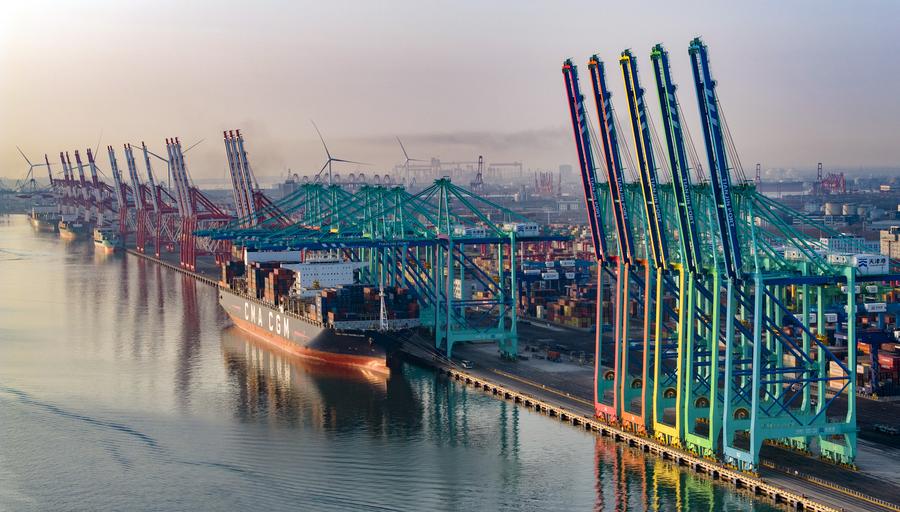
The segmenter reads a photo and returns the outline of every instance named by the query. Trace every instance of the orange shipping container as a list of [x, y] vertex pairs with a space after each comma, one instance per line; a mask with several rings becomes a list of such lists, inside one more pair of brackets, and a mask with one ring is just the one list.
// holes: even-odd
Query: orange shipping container
[[887, 370], [895, 370], [900, 368], [900, 355], [896, 354], [884, 353], [879, 353], [878, 358], [878, 362], [882, 369]]

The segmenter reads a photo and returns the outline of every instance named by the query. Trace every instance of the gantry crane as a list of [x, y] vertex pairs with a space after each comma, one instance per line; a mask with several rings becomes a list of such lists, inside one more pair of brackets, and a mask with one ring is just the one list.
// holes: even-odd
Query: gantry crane
[[[823, 253], [820, 242], [806, 234], [817, 230], [837, 239], [843, 235], [757, 192], [751, 180], [732, 181], [732, 172], [744, 176], [715, 91], [706, 47], [698, 38], [690, 43], [689, 52], [702, 127], [709, 181], [703, 177], [681, 114], [666, 50], [658, 44], [651, 54], [663, 128], [671, 184], [659, 183], [653, 145], [659, 145], [646, 109], [634, 55], [626, 50], [620, 57], [634, 142], [639, 191], [624, 183], [622, 161], [616, 161], [616, 127], [600, 58], [590, 59], [609, 196], [602, 196], [593, 161], [591, 131], [585, 115], [575, 67], [569, 59], [563, 65], [569, 116], [573, 127], [591, 234], [599, 267], [598, 288], [604, 290], [605, 275], [617, 278], [615, 306], [621, 311], [632, 294], [619, 291], [625, 287], [644, 291], [644, 347], [629, 336], [628, 320], [636, 314], [618, 311], [613, 338], [615, 359], [612, 371], [604, 367], [605, 342], [602, 308], [598, 309], [595, 408], [598, 417], [748, 471], [757, 471], [762, 443], [782, 444], [799, 451], [811, 451], [818, 443], [820, 456], [838, 463], [852, 464], [855, 453], [855, 350], [850, 350], [846, 361], [838, 356], [819, 326], [825, 325], [825, 311], [838, 311], [848, 320], [845, 335], [851, 348], [856, 346], [857, 316], [857, 282], [885, 282], [899, 277], [887, 272], [883, 257], [860, 255], [867, 268], [856, 264], [854, 255]], [[608, 250], [605, 225], [607, 198], [611, 201], [616, 248]], [[836, 397], [848, 397], [847, 412], [833, 412]], [[644, 261], [644, 273], [624, 270], [627, 264], [639, 268]], [[692, 183], [691, 167], [701, 178]], [[642, 400], [640, 414], [632, 405]]]
[[[156, 191], [151, 189], [140, 180], [132, 146], [125, 143], [124, 150], [131, 188], [133, 192], [133, 202], [135, 210], [135, 247], [138, 252], [145, 253], [148, 240], [154, 240], [154, 196]], [[114, 150], [110, 145], [109, 147], [111, 162], [115, 157]]]
[[[587, 214], [595, 256], [598, 265], [597, 280], [598, 305], [602, 305], [603, 292], [608, 279], [617, 279], [616, 272], [610, 269], [611, 260], [607, 245], [607, 239], [601, 205], [605, 204], [600, 193], [600, 183], [597, 178], [590, 135], [589, 122], [584, 106], [584, 99], [580, 89], [576, 65], [569, 59], [564, 62], [562, 69], [566, 91], [566, 97], [572, 124]], [[603, 312], [602, 306], [598, 306], [596, 320], [595, 364], [594, 379], [594, 405], [597, 416], [612, 422], [618, 422], [621, 408], [620, 395], [616, 391], [615, 375], [620, 363], [620, 350], [614, 350], [612, 355], [613, 371], [608, 371], [603, 367], [605, 338]], [[619, 321], [613, 331], [615, 348], [619, 346], [617, 341]]]
[[[632, 233], [636, 231], [631, 219], [625, 186], [625, 168], [619, 146], [617, 123], [611, 100], [612, 95], [607, 85], [604, 62], [595, 54], [589, 60], [588, 64], [598, 117], [602, 160], [606, 172], [617, 242], [618, 256], [609, 259], [615, 263], [614, 280], [615, 313], [613, 335], [615, 353], [612, 378], [618, 399], [614, 399], [618, 416], [623, 426], [639, 433], [647, 433], [650, 426], [646, 406], [649, 391], [652, 387], [652, 351], [647, 335], [650, 325], [651, 297], [646, 288], [651, 278], [647, 259], [638, 253]], [[628, 306], [631, 301], [642, 303], [637, 320], [644, 335], [634, 336], [635, 329], [630, 322], [632, 316]]]
[[138, 205], [137, 191], [128, 186], [123, 180], [114, 151], [111, 145], [107, 147], [111, 171], [114, 181], [114, 188], [115, 196], [118, 213], [118, 225], [119, 233], [123, 242], [126, 240], [127, 235], [135, 230], [139, 210]]
[[[652, 401], [653, 430], [657, 438], [666, 443], [680, 446], [683, 435], [683, 421], [679, 405], [684, 376], [681, 354], [678, 348], [682, 345], [683, 331], [680, 315], [682, 308], [673, 308], [668, 299], [673, 299], [680, 304], [685, 295], [684, 283], [679, 277], [669, 252], [667, 230], [671, 228], [664, 215], [662, 204], [663, 193], [658, 180], [654, 142], [644, 97], [644, 90], [640, 85], [637, 62], [630, 50], [624, 50], [619, 58], [628, 105], [641, 191], [643, 211], [647, 225], [646, 237], [653, 271], [647, 273], [645, 305], [648, 310], [648, 320], [645, 324], [645, 345], [652, 348], [653, 357], [652, 370], [653, 388], [650, 394]], [[671, 409], [674, 413], [671, 422], [666, 419], [666, 409]]]
[[270, 221], [277, 227], [285, 227], [291, 224], [291, 219], [260, 190], [252, 171], [245, 147], [244, 138], [240, 130], [223, 132], [227, 159], [231, 177], [233, 194], [237, 214], [234, 223], [243, 228], [255, 226]]
[[714, 456], [722, 421], [721, 393], [719, 389], [721, 362], [719, 347], [721, 327], [720, 323], [725, 314], [719, 300], [721, 283], [717, 267], [704, 266], [698, 231], [700, 226], [694, 206], [694, 193], [680, 109], [670, 68], [668, 52], [659, 44], [653, 47], [651, 54], [669, 164], [672, 174], [672, 192], [675, 202], [681, 263], [675, 266], [679, 274], [679, 287], [682, 291], [678, 300], [679, 318], [678, 355], [684, 374], [679, 392], [683, 397], [678, 405], [682, 422], [682, 434], [687, 448], [702, 456]]
[[[181, 236], [181, 226], [179, 220], [179, 209], [177, 205], [177, 201], [167, 188], [156, 182], [151, 163], [151, 155], [156, 156], [148, 148], [145, 142], [141, 143], [149, 189], [151, 193], [151, 203], [153, 207], [153, 216], [152, 227], [148, 231], [152, 236], [154, 249], [153, 253], [155, 257], [160, 258], [164, 248], [172, 252]], [[130, 145], [125, 153], [128, 154], [131, 150]], [[169, 160], [162, 159], [169, 165]]]
[[225, 225], [232, 220], [231, 216], [225, 213], [193, 184], [188, 173], [180, 140], [176, 137], [166, 139], [169, 164], [172, 171], [172, 180], [175, 186], [179, 214], [181, 222], [180, 251], [180, 265], [186, 269], [195, 270], [198, 255], [207, 254], [213, 255], [217, 262], [225, 261], [230, 255], [230, 244], [226, 241], [218, 241], [196, 235], [196, 231]]

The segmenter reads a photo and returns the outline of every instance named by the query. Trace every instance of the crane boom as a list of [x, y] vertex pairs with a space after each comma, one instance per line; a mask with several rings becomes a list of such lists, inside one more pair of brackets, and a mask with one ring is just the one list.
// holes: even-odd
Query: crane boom
[[633, 241], [627, 208], [624, 201], [624, 188], [623, 167], [619, 150], [618, 139], [610, 93], [606, 83], [604, 63], [594, 54], [589, 61], [589, 68], [600, 128], [600, 137], [602, 142], [603, 156], [605, 164], [617, 231], [620, 256], [624, 263], [630, 264], [635, 257]]
[[138, 175], [132, 148], [130, 144], [124, 144], [124, 151], [126, 159], [126, 166], [128, 170], [129, 178], [132, 184], [135, 208], [139, 212], [143, 211], [145, 206], [145, 197], [143, 193], [143, 186]]
[[668, 57], [668, 53], [660, 43], [653, 47], [651, 54], [663, 122], [672, 177], [673, 190], [676, 200], [679, 225], [681, 236], [679, 236], [684, 261], [691, 272], [696, 272], [702, 261], [698, 240], [696, 220], [691, 193], [692, 188], [683, 132], [676, 94], [676, 86], [672, 81]]
[[244, 139], [239, 130], [236, 130], [235, 146], [239, 173], [239, 178], [241, 181], [241, 188], [247, 208], [247, 213], [250, 217], [249, 223], [254, 226], [258, 221], [255, 200], [255, 195], [256, 188], [254, 179], [249, 164], [246, 151], [244, 147]]
[[[81, 203], [81, 208], [84, 212], [85, 220], [89, 222], [90, 220], [90, 213], [87, 207], [90, 200], [88, 196], [88, 188], [84, 173], [83, 167], [78, 150], [75, 150], [76, 161], [78, 166], [79, 180], [80, 185], [78, 190]], [[66, 157], [69, 167], [72, 168], [72, 163], [69, 157], [69, 153], [66, 151]]]
[[55, 187], [54, 177], [53, 179], [52, 169], [47, 154], [45, 154], [45, 164], [47, 168], [49, 178], [51, 187]]
[[153, 201], [154, 213], [159, 214], [161, 209], [162, 203], [161, 192], [158, 188], [153, 175], [149, 152], [146, 144], [142, 141], [142, 149], [144, 157], [145, 165], [147, 172], [150, 189], [152, 192], [151, 196]]
[[193, 214], [190, 210], [190, 202], [189, 193], [182, 179], [180, 163], [176, 149], [176, 139], [166, 139], [167, 149], [167, 153], [173, 182], [176, 193], [179, 212], [179, 216], [183, 218], [188, 217]]
[[[118, 208], [123, 209], [127, 209], [127, 185], [123, 182], [113, 147], [110, 145], [108, 148], [108, 153], [111, 171], [114, 179], [115, 187], [115, 194]], [[135, 200], [135, 204], [137, 204], [137, 193], [133, 194]]]
[[[59, 155], [64, 177], [64, 187], [62, 191], [63, 200], [62, 201], [64, 205], [69, 206], [72, 195], [71, 193], [73, 185], [69, 172], [69, 168], [64, 154], [61, 150]], [[67, 213], [64, 210], [63, 213]]]
[[620, 59], [628, 102], [637, 160], [640, 173], [640, 179], [652, 255], [656, 268], [666, 268], [668, 257], [665, 233], [662, 225], [660, 209], [658, 183], [651, 137], [643, 96], [644, 91], [640, 86], [636, 63], [629, 49], [621, 53]]
[[698, 37], [690, 43], [689, 52], [701, 118], [711, 177], [711, 181], [716, 203], [716, 216], [722, 238], [726, 273], [730, 279], [737, 279], [742, 268], [740, 247], [731, 193], [730, 173], [717, 98], [715, 91], [716, 84], [710, 72], [707, 46]]
[[87, 147], [86, 152], [88, 161], [88, 165], [91, 175], [91, 181], [92, 185], [97, 193], [99, 194], [101, 187], [98, 176], [96, 167], [91, 149]]
[[70, 181], [69, 170], [65, 157], [63, 152], [61, 151], [59, 154], [64, 176], [64, 181], [68, 183]]
[[244, 202], [244, 197], [241, 190], [240, 180], [238, 176], [238, 165], [236, 161], [236, 149], [234, 148], [235, 142], [233, 138], [233, 133], [230, 137], [228, 131], [223, 131], [223, 136], [226, 149], [226, 156], [229, 168], [232, 185], [232, 190], [238, 219], [246, 219], [248, 216], [248, 208]]
[[578, 83], [577, 68], [572, 62], [570, 58], [564, 62], [562, 69], [565, 80], [566, 91], [577, 150], [588, 216], [596, 258], [601, 262], [606, 261], [607, 249], [601, 214], [599, 208], [599, 197], [591, 148], [587, 117], [584, 110], [583, 98]]
[[[83, 164], [80, 157], [79, 151], [75, 150], [76, 163], [77, 163], [79, 175], [79, 179], [82, 186], [86, 188], [87, 184], [83, 168]], [[71, 162], [67, 151], [66, 156], [71, 168]]]

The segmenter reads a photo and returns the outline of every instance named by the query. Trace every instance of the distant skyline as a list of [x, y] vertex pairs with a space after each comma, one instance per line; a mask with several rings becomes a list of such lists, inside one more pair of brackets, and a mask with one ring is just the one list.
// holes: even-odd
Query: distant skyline
[[[900, 112], [897, 22], [900, 3], [886, 1], [713, 3], [707, 2], [645, 3], [466, 1], [329, 2], [139, 1], [86, 0], [77, 2], [32, 1], [4, 4], [0, 23], [0, 176], [17, 179], [28, 169], [14, 145], [19, 145], [34, 162], [48, 153], [53, 165], [60, 150], [93, 148], [100, 137], [99, 163], [107, 170], [106, 145], [114, 145], [122, 160], [121, 144], [145, 142], [162, 151], [165, 137], [178, 136], [187, 144], [206, 139], [187, 155], [189, 170], [196, 179], [220, 179], [226, 170], [221, 130], [242, 129], [256, 174], [277, 177], [288, 168], [301, 173], [319, 169], [326, 158], [309, 119], [318, 123], [334, 156], [373, 164], [374, 171], [389, 171], [404, 159], [394, 137], [400, 136], [412, 158], [454, 160], [522, 161], [526, 167], [552, 169], [575, 160], [560, 71], [562, 60], [571, 56], [585, 75], [587, 57], [596, 52], [605, 60], [620, 120], [627, 114], [617, 60], [620, 51], [630, 47], [637, 56], [652, 115], [659, 121], [648, 51], [660, 41], [670, 52], [682, 107], [698, 148], [702, 145], [687, 55], [687, 43], [699, 34], [709, 46], [719, 95], [747, 175], [758, 161], [766, 168], [814, 169], [817, 162], [853, 177], [856, 169], [900, 168]], [[358, 169], [341, 166], [342, 175]]]

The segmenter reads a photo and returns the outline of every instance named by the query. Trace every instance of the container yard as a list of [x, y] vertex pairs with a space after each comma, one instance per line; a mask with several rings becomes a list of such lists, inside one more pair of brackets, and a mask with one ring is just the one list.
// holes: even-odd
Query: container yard
[[[397, 137], [405, 161], [389, 173], [340, 175], [332, 165], [353, 162], [333, 157], [316, 123], [312, 123], [328, 158], [316, 174], [292, 177], [272, 189], [261, 187], [249, 154], [252, 144], [239, 129], [221, 132], [228, 190], [203, 190], [192, 176], [191, 146], [172, 136], [161, 142], [107, 146], [108, 162], [98, 162], [91, 148], [58, 151], [58, 163], [44, 156], [49, 186], [24, 195], [35, 200], [28, 217], [36, 233], [56, 233], [69, 244], [92, 239], [97, 251], [150, 261], [215, 286], [219, 307], [234, 327], [270, 348], [305, 361], [354, 368], [385, 379], [408, 361], [435, 368], [451, 379], [651, 453], [784, 506], [806, 510], [900, 510], [900, 480], [882, 479], [900, 447], [900, 219], [877, 206], [831, 200], [849, 193], [844, 175], [819, 170], [811, 195], [830, 200], [802, 205], [768, 195], [759, 176], [747, 178], [722, 110], [708, 46], [698, 37], [671, 54], [661, 43], [645, 54], [624, 49], [613, 62], [596, 55], [562, 61], [559, 118], [571, 127], [571, 184], [546, 169], [526, 173], [521, 162], [414, 160]], [[684, 122], [684, 107], [701, 121], [693, 139]], [[882, 222], [880, 231], [863, 233], [849, 225]], [[676, 77], [675, 59], [691, 74]]]

